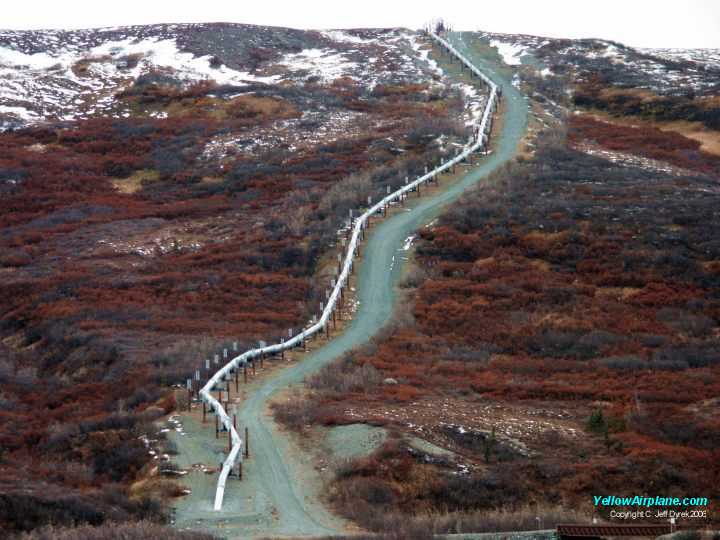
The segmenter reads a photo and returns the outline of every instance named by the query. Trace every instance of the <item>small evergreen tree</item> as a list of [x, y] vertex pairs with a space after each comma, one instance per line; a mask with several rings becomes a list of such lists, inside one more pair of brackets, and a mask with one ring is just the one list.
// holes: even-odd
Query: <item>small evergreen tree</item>
[[604, 443], [608, 452], [609, 452], [612, 444], [612, 441], [609, 435], [609, 432], [607, 424], [603, 430], [603, 433]]
[[491, 432], [489, 436], [485, 438], [484, 443], [484, 458], [486, 463], [489, 463], [495, 445], [497, 441], [496, 438], [495, 426], [493, 426]]
[[594, 433], [601, 434], [607, 431], [607, 423], [605, 418], [601, 409], [597, 409], [592, 412], [589, 418], [587, 424], [587, 429]]

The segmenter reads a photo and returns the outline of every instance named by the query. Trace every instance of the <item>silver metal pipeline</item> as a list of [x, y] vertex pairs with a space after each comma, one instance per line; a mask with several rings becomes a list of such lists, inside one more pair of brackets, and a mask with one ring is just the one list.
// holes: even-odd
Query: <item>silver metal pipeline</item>
[[248, 350], [232, 359], [213, 375], [199, 392], [200, 397], [218, 417], [219, 421], [230, 434], [231, 442], [231, 450], [223, 463], [218, 482], [214, 504], [214, 510], [218, 511], [222, 509], [226, 481], [232, 469], [238, 461], [242, 461], [243, 442], [233, 424], [231, 418], [211, 392], [231, 375], [236, 370], [248, 365], [251, 361], [262, 356], [277, 353], [302, 345], [307, 338], [325, 330], [336, 308], [342, 289], [348, 282], [357, 248], [366, 224], [371, 216], [381, 211], [391, 203], [401, 200], [405, 195], [466, 159], [469, 155], [487, 146], [491, 124], [490, 118], [496, 108], [498, 96], [498, 87], [463, 55], [442, 37], [434, 33], [430, 33], [431, 37], [441, 46], [457, 58], [490, 88], [490, 93], [476, 133], [465, 148], [457, 155], [397, 190], [389, 194], [355, 219], [340, 273], [318, 321], [285, 341], [267, 346]]

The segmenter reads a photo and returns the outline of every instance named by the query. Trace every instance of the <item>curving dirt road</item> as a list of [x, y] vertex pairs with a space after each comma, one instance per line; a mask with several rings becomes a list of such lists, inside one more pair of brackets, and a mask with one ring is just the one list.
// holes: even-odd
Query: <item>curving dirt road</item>
[[[448, 40], [502, 87], [504, 106], [501, 134], [493, 141], [493, 153], [460, 179], [442, 191], [419, 201], [411, 210], [393, 215], [373, 229], [366, 244], [357, 278], [357, 293], [360, 305], [353, 320], [341, 335], [306, 356], [304, 360], [285, 369], [252, 388], [239, 413], [238, 426], [248, 426], [250, 431], [251, 460], [246, 463], [243, 482], [232, 479], [228, 483], [223, 511], [212, 511], [216, 476], [193, 471], [183, 479], [193, 492], [177, 502], [175, 525], [180, 528], [200, 529], [229, 538], [249, 538], [269, 536], [314, 536], [343, 533], [348, 524], [328, 512], [318, 501], [320, 486], [315, 472], [294, 452], [291, 444], [267, 414], [266, 405], [270, 397], [291, 385], [301, 383], [305, 377], [351, 349], [365, 342], [390, 320], [396, 300], [396, 287], [401, 275], [402, 261], [397, 255], [407, 237], [439, 215], [447, 204], [455, 200], [468, 188], [478, 183], [496, 168], [513, 157], [518, 143], [525, 133], [527, 118], [527, 100], [509, 83], [506, 73], [468, 44], [469, 36], [454, 32]], [[212, 438], [209, 428], [200, 426], [189, 417], [183, 417], [185, 435], [174, 432], [172, 436], [178, 447], [179, 456], [177, 462], [182, 467], [189, 467], [196, 463], [219, 463], [224, 457], [226, 441]]]

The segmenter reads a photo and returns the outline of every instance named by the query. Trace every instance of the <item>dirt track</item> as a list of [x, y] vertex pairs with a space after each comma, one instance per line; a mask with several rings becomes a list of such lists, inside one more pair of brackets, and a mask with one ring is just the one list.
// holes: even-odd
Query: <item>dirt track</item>
[[[353, 320], [341, 334], [306, 356], [303, 361], [277, 371], [250, 387], [238, 415], [238, 428], [249, 427], [251, 459], [245, 463], [243, 482], [232, 479], [228, 482], [223, 510], [215, 513], [212, 508], [217, 475], [194, 470], [182, 480], [193, 492], [176, 503], [176, 527], [202, 530], [230, 538], [252, 538], [270, 536], [316, 536], [343, 533], [349, 525], [331, 514], [319, 501], [321, 486], [318, 475], [280, 431], [267, 413], [267, 403], [272, 396], [289, 386], [302, 383], [303, 379], [345, 352], [365, 342], [390, 320], [396, 300], [395, 288], [401, 276], [402, 260], [399, 254], [407, 237], [439, 215], [444, 207], [459, 197], [463, 191], [479, 182], [499, 166], [513, 157], [526, 128], [527, 102], [493, 65], [465, 45], [462, 34], [455, 34], [449, 39], [502, 87], [505, 106], [501, 133], [494, 141], [492, 153], [453, 184], [422, 199], [412, 207], [396, 213], [372, 229], [369, 239], [363, 249], [363, 259], [357, 275], [357, 291], [360, 304]], [[215, 440], [210, 422], [203, 427], [193, 416], [183, 415], [182, 420], [186, 436], [173, 431], [172, 437], [180, 451], [176, 462], [183, 468], [197, 463], [217, 466], [223, 458], [227, 446], [226, 437]]]

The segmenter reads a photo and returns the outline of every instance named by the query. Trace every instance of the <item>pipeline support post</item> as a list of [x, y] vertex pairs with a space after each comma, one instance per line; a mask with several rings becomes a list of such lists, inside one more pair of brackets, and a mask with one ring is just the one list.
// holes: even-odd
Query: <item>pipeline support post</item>
[[[404, 203], [409, 197], [409, 191], [416, 190], [418, 198], [422, 196], [422, 183], [426, 182], [429, 190], [433, 182], [439, 186], [439, 175], [446, 173], [454, 173], [458, 164], [473, 162], [472, 152], [486, 150], [488, 135], [493, 126], [492, 114], [500, 98], [501, 90], [474, 67], [472, 63], [436, 34], [429, 32], [433, 38], [446, 48], [453, 62], [457, 59], [463, 72], [467, 66], [471, 76], [478, 76], [490, 89], [490, 97], [485, 106], [485, 111], [477, 132], [476, 137], [472, 137], [467, 147], [455, 157], [434, 165], [432, 172], [425, 166], [425, 174], [414, 181], [411, 188], [406, 178], [406, 187], [393, 194], [388, 193], [388, 197], [379, 204], [374, 213], [370, 212], [373, 199], [368, 198], [368, 209], [352, 224], [352, 210], [350, 210], [350, 223], [347, 231], [348, 239], [352, 237], [356, 242], [347, 246], [347, 275], [343, 275], [342, 257], [338, 253], [337, 282], [333, 278], [334, 304], [326, 306], [321, 305], [320, 325], [316, 316], [312, 317], [312, 326], [308, 327], [308, 333], [304, 329], [298, 341], [306, 349], [306, 340], [314, 337], [321, 338], [323, 331], [330, 340], [330, 317], [332, 317], [333, 329], [337, 329], [337, 319], [343, 320], [342, 312], [345, 300], [344, 287], [349, 285], [347, 276], [354, 271], [353, 257], [359, 254], [358, 239], [365, 239], [365, 230], [369, 228], [376, 213], [387, 215], [389, 208], [387, 201]], [[215, 414], [216, 438], [219, 438], [220, 429], [228, 429], [228, 445], [232, 452], [233, 431], [237, 430], [237, 418], [234, 413], [232, 425], [228, 416], [223, 416], [224, 420], [221, 427], [219, 414], [223, 396], [223, 391], [227, 391], [230, 400], [231, 373], [229, 378], [225, 371], [240, 368], [238, 357], [232, 364], [216, 374], [216, 379], [209, 376], [211, 360], [206, 360], [207, 381], [214, 383], [201, 391], [198, 396], [203, 402], [203, 423], [208, 410]], [[248, 361], [252, 362], [253, 376], [256, 372], [255, 362], [259, 355], [261, 368], [264, 366], [264, 354], [265, 343], [261, 342], [260, 348], [251, 350], [242, 356], [244, 380], [247, 384]], [[241, 446], [240, 451], [249, 459], [249, 430], [245, 426], [245, 440], [240, 442]], [[272, 347], [275, 353], [279, 351], [284, 359], [284, 350], [287, 343], [281, 339], [278, 347]], [[242, 458], [236, 461], [238, 476], [242, 480]], [[223, 474], [232, 473], [233, 464], [227, 464], [223, 466]], [[217, 491], [216, 502], [219, 508], [222, 503], [222, 491]], [[212, 396], [212, 390], [219, 390], [219, 404]], [[236, 392], [239, 392], [239, 374], [235, 371]], [[229, 346], [221, 352], [224, 359], [228, 358]], [[237, 352], [237, 342], [233, 342], [232, 349]], [[194, 388], [188, 388], [190, 401]], [[216, 354], [214, 360], [217, 365], [220, 356]], [[340, 238], [344, 250], [347, 244]], [[225, 408], [229, 407], [229, 401], [224, 401]], [[292, 339], [292, 330], [288, 334], [288, 339]], [[200, 383], [198, 369], [196, 377]], [[223, 388], [223, 381], [228, 385]], [[331, 299], [328, 293], [326, 300]]]

